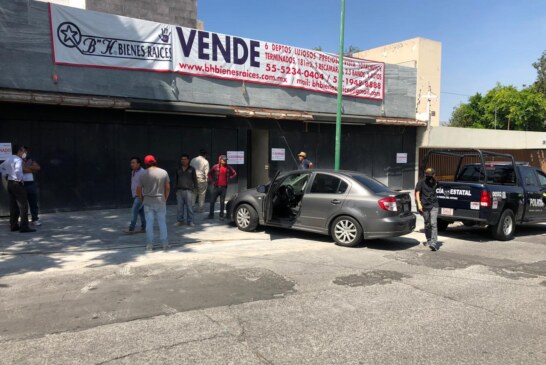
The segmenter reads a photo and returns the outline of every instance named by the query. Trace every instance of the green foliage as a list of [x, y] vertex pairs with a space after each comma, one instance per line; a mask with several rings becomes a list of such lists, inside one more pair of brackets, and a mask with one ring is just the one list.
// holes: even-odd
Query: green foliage
[[537, 91], [542, 93], [542, 94], [546, 95], [546, 51], [544, 51], [541, 56], [536, 62], [531, 65], [536, 69], [537, 73], [537, 79], [532, 87]]
[[519, 130], [540, 131], [545, 131], [544, 124], [546, 120], [546, 95], [538, 91], [535, 86], [519, 90], [513, 86], [505, 86], [499, 84], [489, 91], [483, 97], [479, 93], [469, 98], [468, 103], [460, 105], [454, 109], [450, 122], [450, 126], [457, 127]]

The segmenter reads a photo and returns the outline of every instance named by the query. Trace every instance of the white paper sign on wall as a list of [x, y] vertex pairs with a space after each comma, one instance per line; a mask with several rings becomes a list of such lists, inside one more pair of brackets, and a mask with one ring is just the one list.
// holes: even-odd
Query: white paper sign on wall
[[0, 143], [0, 161], [3, 161], [8, 159], [12, 154], [12, 144], [10, 143]]
[[235, 165], [245, 164], [244, 157], [244, 151], [227, 151], [228, 164]]
[[408, 154], [406, 153], [397, 153], [396, 158], [396, 163], [401, 164], [406, 164], [408, 161]]
[[285, 149], [283, 148], [272, 148], [271, 151], [271, 160], [274, 161], [285, 161]]

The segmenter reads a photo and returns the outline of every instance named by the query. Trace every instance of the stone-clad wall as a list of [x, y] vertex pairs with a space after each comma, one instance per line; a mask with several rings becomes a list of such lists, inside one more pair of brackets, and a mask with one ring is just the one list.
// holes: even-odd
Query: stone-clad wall
[[86, 0], [86, 9], [91, 10], [109, 13], [164, 23], [179, 25], [187, 27], [195, 28], [197, 23], [197, 4], [196, 0]]

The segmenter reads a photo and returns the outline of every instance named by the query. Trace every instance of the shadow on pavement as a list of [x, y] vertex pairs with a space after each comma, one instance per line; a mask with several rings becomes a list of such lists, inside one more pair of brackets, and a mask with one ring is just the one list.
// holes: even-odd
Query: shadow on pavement
[[[439, 233], [440, 236], [458, 239], [477, 243], [482, 242], [498, 242], [491, 235], [488, 228], [480, 227], [467, 227], [463, 225], [450, 225], [447, 230]], [[534, 236], [546, 234], [546, 224], [527, 224], [525, 225], [517, 225], [514, 239], [523, 239]], [[424, 233], [424, 230], [420, 230]]]
[[[41, 215], [42, 226], [36, 228], [37, 232], [31, 233], [10, 232], [8, 219], [0, 219], [0, 276], [30, 272], [38, 272], [53, 268], [60, 268], [66, 263], [62, 254], [81, 255], [95, 251], [101, 251], [93, 260], [93, 266], [118, 265], [136, 260], [140, 256], [148, 254], [145, 250], [146, 235], [141, 233], [137, 234], [125, 234], [130, 218], [130, 209], [49, 213]], [[267, 234], [241, 232], [235, 227], [222, 220], [205, 220], [206, 214], [195, 214], [195, 227], [181, 226], [174, 226], [176, 219], [176, 207], [169, 206], [167, 212], [167, 222], [170, 244], [173, 250], [180, 252], [190, 252], [191, 248], [183, 247], [190, 244], [238, 239], [244, 240], [268, 239]], [[160, 246], [156, 244], [154, 252], [162, 251]], [[159, 233], [156, 225], [154, 231], [156, 239]]]
[[397, 237], [395, 238], [383, 239], [364, 241], [362, 247], [366, 247], [370, 249], [378, 250], [391, 251], [398, 251], [407, 250], [414, 247], [419, 245], [420, 243], [418, 240], [410, 238], [402, 237]]

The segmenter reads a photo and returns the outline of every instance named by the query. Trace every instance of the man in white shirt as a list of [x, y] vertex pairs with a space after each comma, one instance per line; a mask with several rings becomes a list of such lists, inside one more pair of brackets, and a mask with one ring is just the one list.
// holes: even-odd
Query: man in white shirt
[[[35, 232], [35, 230], [29, 227], [28, 214], [28, 203], [27, 194], [23, 184], [23, 159], [26, 158], [27, 152], [26, 147], [14, 145], [13, 149], [14, 155], [11, 156], [0, 165], [0, 171], [3, 176], [7, 176], [8, 184], [8, 190], [10, 206], [10, 226], [12, 232], [19, 231], [22, 233], [31, 232]], [[20, 217], [21, 224], [18, 223]]]
[[203, 212], [203, 209], [207, 190], [208, 184], [208, 174], [210, 166], [208, 161], [206, 158], [207, 154], [205, 150], [201, 149], [198, 156], [192, 159], [190, 165], [196, 170], [197, 178], [197, 188], [195, 194], [197, 198], [198, 204], [198, 212]]

